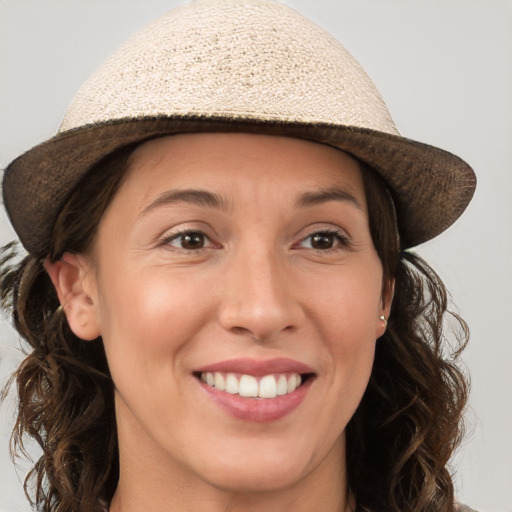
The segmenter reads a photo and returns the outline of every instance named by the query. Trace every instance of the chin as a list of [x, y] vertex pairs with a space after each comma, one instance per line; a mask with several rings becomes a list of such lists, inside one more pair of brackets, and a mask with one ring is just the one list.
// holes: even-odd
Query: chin
[[223, 468], [211, 473], [215, 476], [210, 479], [210, 483], [217, 488], [227, 491], [238, 493], [268, 493], [281, 491], [292, 487], [298, 483], [304, 476], [301, 471], [294, 467], [283, 467], [282, 465], [271, 467], [267, 466], [249, 467], [242, 469], [237, 464], [237, 468]]
[[[259, 492], [276, 492], [292, 488], [321, 465], [323, 457], [318, 456], [318, 450], [311, 446], [299, 446], [299, 443], [262, 443], [255, 440], [248, 440], [249, 448], [244, 445], [225, 447], [220, 447], [216, 454], [210, 454], [210, 461], [203, 459], [201, 469], [205, 479], [217, 488], [233, 492], [246, 493]], [[223, 453], [219, 458], [220, 449]]]

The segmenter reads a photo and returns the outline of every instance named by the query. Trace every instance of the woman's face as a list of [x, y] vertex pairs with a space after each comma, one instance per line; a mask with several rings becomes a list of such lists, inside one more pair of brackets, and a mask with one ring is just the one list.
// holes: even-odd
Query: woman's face
[[177, 481], [203, 483], [226, 489], [269, 490], [288, 487], [306, 478], [322, 480], [344, 470], [344, 429], [359, 404], [370, 375], [376, 340], [386, 328], [378, 317], [387, 311], [381, 300], [382, 268], [371, 239], [362, 178], [357, 162], [339, 150], [311, 142], [281, 137], [240, 134], [198, 134], [167, 137], [145, 143], [133, 153], [126, 179], [103, 217], [90, 255], [84, 257], [83, 287], [93, 305], [90, 319], [103, 339], [115, 388], [121, 464], [175, 476]]

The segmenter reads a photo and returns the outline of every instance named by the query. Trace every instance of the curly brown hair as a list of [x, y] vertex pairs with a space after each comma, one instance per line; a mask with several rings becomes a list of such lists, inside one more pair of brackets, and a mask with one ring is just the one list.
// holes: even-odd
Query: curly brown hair
[[[394, 299], [386, 333], [378, 340], [371, 378], [361, 403], [347, 427], [347, 465], [349, 486], [356, 499], [357, 511], [450, 512], [455, 510], [454, 491], [448, 463], [463, 434], [462, 415], [468, 396], [468, 383], [456, 362], [468, 339], [467, 326], [461, 318], [448, 311], [448, 296], [444, 284], [432, 269], [414, 253], [400, 249], [392, 198], [380, 176], [361, 162], [368, 206], [371, 236], [383, 266], [383, 297], [395, 279]], [[25, 490], [33, 505], [43, 512], [103, 512], [113, 495], [119, 475], [117, 438], [114, 407], [114, 389], [101, 339], [91, 342], [82, 341], [71, 332], [50, 279], [43, 266], [46, 257], [55, 262], [66, 252], [82, 253], [89, 247], [104, 212], [121, 184], [134, 145], [114, 152], [97, 165], [70, 195], [55, 221], [52, 237], [40, 254], [26, 256], [16, 264], [16, 245], [4, 246], [1, 262], [0, 295], [3, 307], [11, 312], [14, 325], [28, 345], [28, 355], [13, 376], [19, 397], [18, 412], [12, 438], [12, 455], [24, 454], [24, 438], [34, 438], [42, 449], [42, 454], [25, 480]], [[455, 319], [450, 342], [444, 334], [448, 317]]]

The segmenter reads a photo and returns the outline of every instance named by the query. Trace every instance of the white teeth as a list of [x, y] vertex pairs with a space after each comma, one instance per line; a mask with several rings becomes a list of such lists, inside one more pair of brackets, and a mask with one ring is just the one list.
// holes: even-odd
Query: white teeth
[[280, 396], [287, 394], [288, 390], [288, 383], [286, 377], [282, 374], [277, 381], [276, 392], [277, 395]]
[[296, 375], [292, 375], [288, 380], [287, 385], [287, 392], [290, 393], [298, 387], [297, 384], [297, 377]]
[[277, 393], [277, 389], [276, 380], [273, 375], [269, 375], [262, 378], [259, 384], [258, 396], [262, 398], [272, 398], [276, 397]]
[[231, 374], [227, 374], [226, 379], [225, 387], [225, 391], [231, 394], [238, 394], [239, 392], [239, 384], [238, 380], [235, 375]]
[[238, 375], [231, 373], [226, 374], [219, 372], [203, 372], [200, 376], [201, 380], [210, 386], [230, 394], [238, 394], [243, 397], [271, 399], [277, 396], [283, 396], [296, 390], [300, 385], [302, 381], [300, 374], [281, 374], [277, 377], [272, 374], [261, 377], [259, 382], [257, 378], [251, 375]]
[[243, 375], [240, 379], [239, 386], [239, 395], [243, 397], [258, 397], [258, 383], [255, 377], [248, 375]]
[[222, 374], [217, 372], [214, 375], [214, 384], [215, 388], [216, 388], [223, 391], [225, 390], [225, 380]]

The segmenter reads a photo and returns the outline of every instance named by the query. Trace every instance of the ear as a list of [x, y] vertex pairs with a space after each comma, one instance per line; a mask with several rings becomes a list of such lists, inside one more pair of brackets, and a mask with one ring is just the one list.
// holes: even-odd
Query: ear
[[393, 279], [383, 285], [382, 293], [379, 316], [376, 326], [376, 338], [381, 337], [385, 333], [391, 309], [391, 307], [394, 295], [395, 285], [395, 280]]
[[85, 340], [93, 340], [100, 335], [97, 306], [97, 297], [94, 272], [84, 255], [65, 253], [59, 261], [51, 262], [48, 257], [44, 262], [44, 267], [49, 276], [55, 288], [61, 305], [71, 329], [76, 336]]
[[394, 295], [395, 287], [395, 279], [390, 279], [383, 288], [382, 297], [382, 305], [383, 313], [388, 319], [389, 317], [392, 303]]

